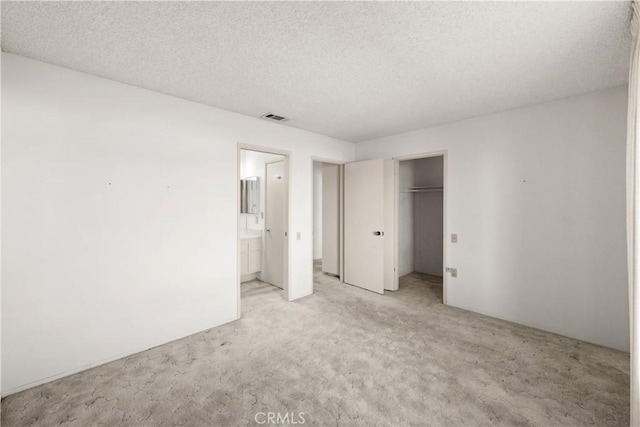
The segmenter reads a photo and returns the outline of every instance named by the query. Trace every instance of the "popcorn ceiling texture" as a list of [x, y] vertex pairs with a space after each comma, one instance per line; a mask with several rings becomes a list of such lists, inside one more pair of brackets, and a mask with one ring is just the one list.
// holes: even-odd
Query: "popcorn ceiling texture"
[[630, 15], [628, 2], [503, 2], [497, 3], [393, 2], [389, 3], [315, 2], [2, 2], [2, 50], [255, 117], [270, 111], [292, 119], [284, 124], [356, 142], [493, 112], [615, 86], [627, 82], [629, 49], [628, 23]]

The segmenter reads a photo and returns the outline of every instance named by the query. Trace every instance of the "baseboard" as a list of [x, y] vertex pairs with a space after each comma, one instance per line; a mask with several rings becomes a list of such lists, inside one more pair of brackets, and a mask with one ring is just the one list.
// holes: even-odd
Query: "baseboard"
[[583, 342], [588, 344], [611, 349], [622, 352], [629, 353], [629, 349], [618, 346], [613, 346], [593, 341], [583, 338], [567, 335], [560, 331], [547, 329], [538, 325], [516, 319], [508, 316], [504, 316], [493, 313], [486, 313], [461, 305], [449, 303], [444, 304], [459, 309], [475, 313], [484, 316], [508, 322], [517, 325], [533, 329], [558, 336], [569, 339]]
[[252, 274], [242, 275], [240, 280], [242, 284], [243, 283], [249, 281], [254, 280], [258, 278], [258, 273], [254, 273]]
[[160, 346], [174, 342], [225, 324], [238, 320], [237, 316], [231, 319], [226, 320], [196, 332], [174, 339], [149, 347], [139, 349], [129, 353], [121, 354], [95, 362], [67, 371], [25, 384], [8, 390], [3, 390], [1, 393], [2, 398], [41, 385], [81, 372], [130, 356], [147, 351]]

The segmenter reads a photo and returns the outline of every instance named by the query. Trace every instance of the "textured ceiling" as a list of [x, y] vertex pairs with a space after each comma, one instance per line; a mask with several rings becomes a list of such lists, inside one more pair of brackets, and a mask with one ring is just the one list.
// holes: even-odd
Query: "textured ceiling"
[[284, 124], [355, 142], [627, 83], [629, 47], [628, 26], [630, 5], [625, 2], [499, 2], [495, 3], [393, 2], [2, 2], [2, 50], [255, 117], [271, 112], [291, 118]]

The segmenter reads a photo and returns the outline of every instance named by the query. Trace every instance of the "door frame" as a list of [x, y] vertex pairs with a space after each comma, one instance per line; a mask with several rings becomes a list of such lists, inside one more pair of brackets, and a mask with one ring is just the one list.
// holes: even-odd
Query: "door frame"
[[393, 251], [394, 255], [394, 290], [399, 290], [399, 265], [398, 261], [399, 257], [399, 216], [400, 188], [399, 171], [400, 161], [404, 161], [435, 157], [443, 157], [443, 254], [443, 304], [447, 304], [448, 275], [447, 272], [447, 239], [448, 233], [447, 229], [448, 219], [447, 210], [448, 190], [448, 150], [442, 150], [438, 151], [428, 152], [410, 155], [393, 157], [394, 175], [394, 210], [393, 214], [394, 220], [394, 247]]
[[344, 283], [344, 165], [349, 162], [344, 161], [315, 156], [311, 156], [310, 162], [311, 172], [311, 189], [310, 193], [311, 207], [311, 222], [312, 238], [310, 243], [311, 255], [311, 272], [312, 294], [314, 291], [314, 268], [313, 249], [315, 238], [313, 234], [314, 228], [314, 212], [315, 208], [314, 203], [314, 183], [313, 166], [314, 162], [328, 163], [340, 166], [339, 167], [339, 247], [340, 251], [339, 260], [339, 279], [340, 283]]
[[283, 260], [284, 264], [283, 287], [283, 294], [287, 302], [291, 300], [291, 294], [289, 285], [291, 273], [290, 270], [290, 246], [289, 241], [291, 234], [290, 225], [292, 192], [290, 151], [267, 147], [237, 142], [237, 149], [236, 198], [236, 226], [237, 230], [236, 243], [236, 261], [237, 305], [237, 318], [241, 318], [241, 263], [240, 232], [241, 228], [240, 217], [241, 191], [240, 181], [241, 177], [241, 151], [245, 150], [265, 153], [279, 155], [283, 156], [284, 168], [286, 174], [287, 186], [285, 193], [285, 230], [287, 234], [284, 240], [284, 253]]

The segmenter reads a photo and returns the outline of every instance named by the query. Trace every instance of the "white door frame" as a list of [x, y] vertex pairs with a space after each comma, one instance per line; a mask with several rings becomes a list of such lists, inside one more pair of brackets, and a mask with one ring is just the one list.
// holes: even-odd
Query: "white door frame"
[[447, 265], [447, 238], [448, 234], [447, 229], [447, 207], [448, 185], [448, 155], [447, 150], [429, 152], [404, 156], [393, 157], [394, 165], [394, 199], [394, 232], [395, 236], [394, 241], [394, 280], [395, 290], [399, 290], [399, 265], [398, 261], [399, 255], [399, 204], [400, 196], [399, 165], [400, 161], [413, 160], [434, 157], [443, 157], [443, 271], [443, 304], [447, 305], [447, 286], [448, 282]]
[[[310, 164], [311, 168], [311, 186], [310, 197], [312, 210], [311, 215], [311, 229], [313, 234], [314, 226], [314, 200], [313, 196], [314, 192], [314, 185], [313, 166], [314, 162], [317, 162], [333, 164], [340, 166], [339, 176], [339, 243], [340, 253], [339, 260], [340, 264], [339, 269], [339, 279], [340, 283], [343, 283], [344, 275], [344, 202], [344, 166], [347, 162], [339, 160], [331, 159], [315, 156], [311, 156]], [[311, 256], [311, 272], [312, 294], [314, 287], [314, 273], [313, 256]], [[315, 236], [311, 240], [311, 252], [313, 255], [313, 248]]]
[[292, 189], [290, 151], [282, 150], [274, 148], [241, 143], [237, 143], [237, 177], [236, 181], [237, 199], [236, 207], [237, 221], [236, 257], [237, 261], [237, 318], [241, 318], [241, 265], [240, 242], [240, 215], [241, 193], [240, 185], [241, 173], [241, 150], [253, 151], [271, 154], [282, 155], [284, 162], [284, 167], [287, 179], [287, 191], [285, 191], [285, 229], [287, 236], [284, 240], [284, 263], [283, 288], [285, 299], [291, 302], [291, 294], [289, 285], [290, 281], [290, 248], [289, 241], [291, 234], [290, 226], [291, 208], [291, 193]]

